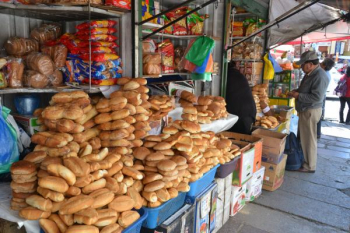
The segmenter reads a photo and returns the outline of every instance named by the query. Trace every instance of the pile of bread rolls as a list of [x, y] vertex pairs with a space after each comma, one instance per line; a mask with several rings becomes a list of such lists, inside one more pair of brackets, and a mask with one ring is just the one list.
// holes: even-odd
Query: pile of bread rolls
[[151, 103], [151, 108], [152, 112], [151, 121], [155, 121], [160, 119], [165, 116], [171, 111], [174, 109], [175, 105], [175, 100], [173, 96], [161, 95], [150, 96], [149, 102]]
[[178, 91], [176, 94], [180, 97], [179, 102], [183, 110], [182, 119], [197, 123], [204, 124], [208, 124], [212, 121], [227, 117], [228, 114], [226, 110], [226, 102], [224, 98], [217, 96], [198, 96], [198, 97], [191, 93], [187, 91]]
[[273, 129], [277, 127], [279, 124], [279, 122], [276, 117], [272, 116], [262, 116], [264, 117], [257, 116], [256, 119], [255, 126], [259, 126], [263, 128], [269, 129]]
[[[255, 94], [259, 99], [259, 101], [257, 102], [264, 101], [267, 103], [269, 103], [268, 93], [267, 92], [268, 84], [259, 84], [255, 85], [252, 89], [252, 93], [254, 97]], [[256, 100], [255, 102], [257, 103]]]
[[258, 95], [254, 94], [253, 96], [256, 107], [257, 114], [262, 112], [261, 106], [260, 103], [260, 99]]

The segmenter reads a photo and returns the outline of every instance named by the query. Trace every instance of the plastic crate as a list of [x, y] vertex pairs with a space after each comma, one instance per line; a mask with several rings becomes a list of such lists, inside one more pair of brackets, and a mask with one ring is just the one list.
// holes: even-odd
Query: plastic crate
[[[122, 231], [122, 233], [140, 233], [141, 231], [142, 223], [144, 222], [148, 215], [147, 211], [143, 208], [142, 208], [137, 212], [140, 214], [140, 218], [131, 225]], [[40, 233], [46, 233], [41, 229], [40, 229]]]
[[160, 225], [162, 223], [176, 212], [184, 205], [186, 196], [186, 193], [179, 192], [179, 195], [175, 198], [170, 200], [158, 207], [152, 208], [144, 208], [148, 214], [148, 216], [143, 223], [142, 226], [146, 228], [153, 229]]
[[234, 170], [238, 161], [241, 156], [241, 155], [238, 156], [234, 158], [234, 159], [227, 163], [222, 165], [217, 169], [215, 177], [218, 178], [224, 178], [231, 174]]
[[146, 211], [145, 208], [142, 208], [138, 210], [139, 215], [140, 213], [140, 218], [131, 225], [122, 231], [122, 233], [140, 233], [143, 222], [147, 219], [148, 215], [147, 209]]
[[[187, 194], [186, 199], [186, 201], [188, 204], [187, 199], [192, 200], [200, 193], [208, 187], [213, 181], [217, 170], [220, 165], [217, 165], [208, 172], [203, 175], [203, 177], [194, 182], [190, 183], [190, 190]], [[192, 202], [188, 203], [190, 204], [194, 203]]]

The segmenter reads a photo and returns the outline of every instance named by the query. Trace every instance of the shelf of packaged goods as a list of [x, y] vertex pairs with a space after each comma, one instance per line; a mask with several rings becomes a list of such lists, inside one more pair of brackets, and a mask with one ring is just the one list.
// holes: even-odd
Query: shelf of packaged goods
[[[160, 37], [172, 39], [177, 39], [188, 40], [193, 39], [199, 37], [198, 35], [186, 35], [180, 36], [168, 34], [162, 33], [157, 33], [151, 36], [154, 37]], [[143, 35], [147, 35], [152, 33], [153, 32], [143, 30], [142, 33]]]
[[[6, 3], [0, 3], [0, 13], [5, 14], [14, 15], [22, 17], [41, 19], [45, 20], [54, 21], [68, 21], [89, 20], [89, 6], [60, 5], [17, 5]], [[125, 13], [129, 11], [128, 10], [115, 7], [95, 5], [92, 7], [90, 7], [91, 19], [100, 19], [120, 17]]]
[[250, 62], [261, 62], [264, 60], [258, 59], [232, 59], [230, 60], [235, 61]]
[[99, 93], [101, 92], [99, 88], [94, 88], [96, 87], [92, 88], [91, 89], [91, 90], [87, 88], [47, 88], [43, 89], [29, 88], [8, 88], [0, 89], [0, 94], [9, 94], [28, 93], [55, 93], [63, 91], [68, 91], [83, 90], [88, 93]]
[[141, 77], [146, 78], [159, 78], [165, 76], [163, 77], [168, 76], [187, 76], [192, 74], [190, 73], [170, 73], [166, 74], [152, 75], [144, 75]]
[[142, 26], [143, 29], [155, 29], [160, 28], [164, 25], [152, 23], [146, 22], [148, 23], [144, 23]]

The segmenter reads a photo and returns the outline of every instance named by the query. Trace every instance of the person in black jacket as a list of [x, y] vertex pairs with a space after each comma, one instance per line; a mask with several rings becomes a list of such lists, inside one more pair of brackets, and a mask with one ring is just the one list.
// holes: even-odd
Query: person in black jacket
[[229, 131], [234, 132], [245, 134], [251, 134], [252, 125], [254, 124], [256, 116], [256, 105], [252, 93], [251, 89], [245, 76], [238, 71], [235, 67], [235, 62], [231, 61], [228, 67], [227, 80], [226, 93], [227, 111], [232, 114], [237, 115], [239, 118], [237, 122]]

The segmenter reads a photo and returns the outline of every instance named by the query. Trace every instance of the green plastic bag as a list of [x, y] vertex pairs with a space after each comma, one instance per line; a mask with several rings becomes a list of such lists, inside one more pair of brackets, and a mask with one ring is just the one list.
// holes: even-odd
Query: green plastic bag
[[215, 41], [211, 38], [206, 36], [200, 36], [202, 37], [198, 37], [194, 43], [193, 42], [192, 46], [188, 52], [185, 57], [187, 60], [191, 62], [197, 66], [201, 66], [215, 45]]

